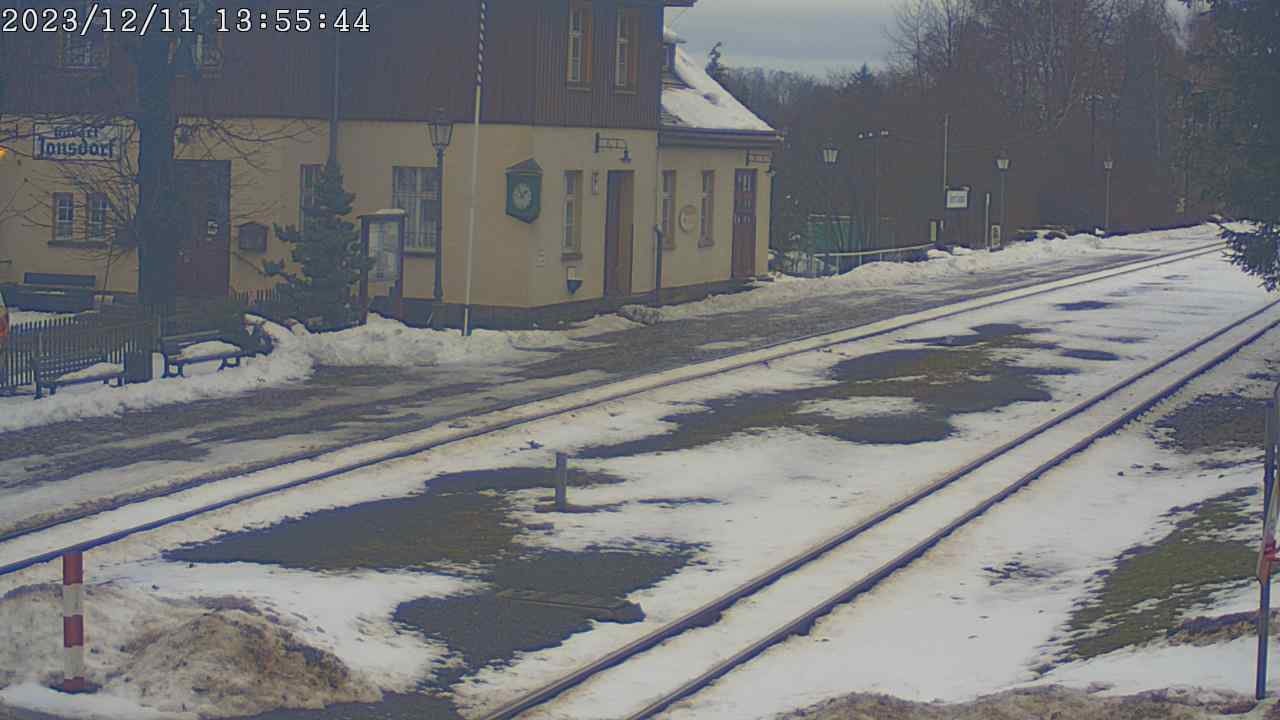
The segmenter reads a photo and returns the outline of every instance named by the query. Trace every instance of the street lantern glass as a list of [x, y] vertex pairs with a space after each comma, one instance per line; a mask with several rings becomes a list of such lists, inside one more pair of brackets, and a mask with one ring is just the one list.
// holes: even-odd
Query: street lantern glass
[[437, 109], [429, 122], [429, 129], [432, 145], [438, 150], [442, 151], [451, 144], [453, 132], [453, 124], [446, 112], [442, 109]]
[[995, 160], [997, 168], [1001, 171], [1007, 171], [1010, 165], [1010, 161], [1008, 157], [1002, 153], [1003, 154], [998, 155]]
[[1106, 171], [1112, 171], [1114, 168], [1114, 160], [1110, 157], [1105, 159], [1103, 164]]
[[838, 162], [839, 150], [840, 149], [833, 144], [829, 143], [822, 147], [822, 158], [824, 163], [829, 166], [833, 166]]

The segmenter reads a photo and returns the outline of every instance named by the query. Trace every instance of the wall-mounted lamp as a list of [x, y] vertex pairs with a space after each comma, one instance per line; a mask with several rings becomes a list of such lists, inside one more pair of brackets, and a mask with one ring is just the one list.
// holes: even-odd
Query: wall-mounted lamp
[[576, 293], [581, 286], [583, 282], [577, 275], [577, 269], [574, 265], [566, 268], [566, 284], [568, 291], [571, 295]]
[[624, 164], [629, 164], [631, 160], [629, 153], [629, 147], [626, 139], [618, 138], [604, 137], [597, 133], [595, 134], [595, 153], [599, 154], [602, 149], [622, 150], [623, 154], [621, 159]]
[[599, 195], [600, 177], [600, 171], [593, 171], [591, 174], [591, 194], [595, 196]]

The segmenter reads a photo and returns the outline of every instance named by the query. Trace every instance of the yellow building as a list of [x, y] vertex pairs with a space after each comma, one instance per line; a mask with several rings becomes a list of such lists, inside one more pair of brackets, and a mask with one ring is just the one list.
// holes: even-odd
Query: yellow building
[[[767, 267], [771, 157], [778, 134], [735, 100], [688, 58], [662, 23], [667, 5], [689, 6], [694, 0], [467, 0], [446, 5], [420, 0], [392, 10], [368, 11], [368, 32], [282, 35], [211, 33], [197, 62], [206, 71], [176, 78], [181, 122], [175, 148], [182, 221], [174, 229], [179, 293], [204, 297], [267, 289], [277, 281], [263, 273], [264, 262], [286, 260], [290, 249], [269, 228], [297, 223], [332, 148], [359, 216], [397, 207], [406, 211], [402, 309], [407, 322], [425, 323], [433, 314], [456, 326], [469, 299], [474, 324], [484, 327], [523, 326], [585, 316], [626, 303], [690, 298], [741, 284]], [[127, 103], [113, 105], [101, 87], [128, 86], [130, 65], [103, 34], [88, 48], [53, 39], [16, 50], [54, 59], [2, 100], [10, 125], [0, 166], [0, 283], [91, 281], [98, 290], [125, 294], [137, 291], [138, 257], [116, 238], [128, 219], [137, 149]], [[454, 124], [442, 175], [427, 127], [437, 107]], [[479, 125], [472, 125], [481, 8], [486, 14]], [[441, 306], [435, 302], [437, 246], [443, 247]], [[374, 282], [371, 295], [390, 296], [395, 288]]]

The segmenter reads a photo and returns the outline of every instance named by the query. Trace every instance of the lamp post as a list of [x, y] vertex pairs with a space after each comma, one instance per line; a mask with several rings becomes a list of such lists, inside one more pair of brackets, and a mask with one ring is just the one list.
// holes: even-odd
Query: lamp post
[[434, 270], [434, 291], [433, 295], [435, 307], [432, 314], [432, 324], [439, 326], [439, 316], [443, 309], [443, 289], [442, 274], [444, 250], [443, 225], [444, 157], [445, 151], [452, 141], [453, 124], [444, 108], [438, 108], [433, 114], [429, 122], [429, 135], [436, 154], [438, 211], [435, 220], [435, 232], [436, 240]]
[[1002, 151], [995, 159], [996, 167], [1000, 171], [1001, 181], [1001, 195], [1000, 199], [1001, 219], [1001, 231], [1002, 237], [1007, 228], [1007, 175], [1010, 165], [1010, 161], [1006, 154]]
[[[840, 150], [834, 143], [828, 142], [821, 148], [821, 155], [823, 163], [831, 170], [833, 176], [839, 159]], [[829, 208], [828, 216], [829, 236], [830, 241], [834, 244], [836, 235], [834, 215], [834, 187], [830, 193], [828, 206]]]
[[1114, 168], [1114, 160], [1109, 154], [1103, 163], [1106, 180], [1106, 193], [1104, 219], [1104, 232], [1109, 234], [1110, 230], [1111, 202], [1111, 174]]

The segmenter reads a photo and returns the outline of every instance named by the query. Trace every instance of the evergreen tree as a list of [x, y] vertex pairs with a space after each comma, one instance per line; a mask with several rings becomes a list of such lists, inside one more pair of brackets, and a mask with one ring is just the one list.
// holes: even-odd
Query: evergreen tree
[[265, 262], [264, 269], [269, 276], [285, 278], [286, 284], [284, 291], [288, 299], [306, 317], [322, 317], [325, 323], [332, 325], [347, 323], [356, 318], [356, 309], [352, 300], [352, 289], [359, 281], [362, 271], [369, 267], [369, 261], [362, 256], [359, 234], [354, 225], [343, 218], [351, 212], [355, 195], [345, 192], [341, 168], [331, 158], [320, 175], [314, 204], [303, 208], [303, 228], [274, 226], [274, 231], [280, 239], [292, 246], [291, 258], [300, 268], [300, 274], [288, 272], [282, 263]]
[[1202, 169], [1214, 178], [1212, 195], [1237, 216], [1257, 223], [1245, 230], [1224, 229], [1223, 236], [1230, 243], [1232, 262], [1250, 274], [1260, 277], [1270, 292], [1280, 286], [1280, 4], [1274, 0], [1213, 0], [1209, 15], [1196, 21], [1207, 25], [1209, 37], [1197, 53], [1201, 74], [1197, 120], [1210, 129], [1210, 140], [1203, 149]]
[[722, 62], [722, 42], [717, 42], [709, 52], [709, 59], [706, 69], [707, 74], [722, 86], [726, 86], [728, 77], [728, 73], [727, 69]]

